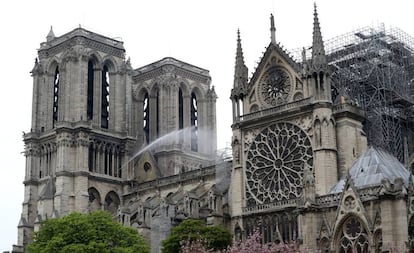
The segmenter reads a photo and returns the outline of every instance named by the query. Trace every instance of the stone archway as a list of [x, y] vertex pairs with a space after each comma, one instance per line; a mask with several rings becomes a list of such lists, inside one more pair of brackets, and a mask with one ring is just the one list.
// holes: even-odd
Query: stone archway
[[99, 193], [96, 188], [92, 188], [94, 187], [88, 189], [89, 200], [88, 205], [88, 211], [92, 212], [94, 211], [101, 210], [101, 198]]
[[106, 195], [104, 205], [104, 209], [113, 215], [116, 215], [117, 213], [118, 208], [120, 204], [120, 199], [118, 195], [118, 194], [113, 191], [111, 191]]

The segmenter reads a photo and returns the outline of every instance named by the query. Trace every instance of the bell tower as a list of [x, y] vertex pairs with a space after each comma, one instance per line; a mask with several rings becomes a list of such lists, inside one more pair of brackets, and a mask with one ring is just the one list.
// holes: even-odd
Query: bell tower
[[[99, 35], [79, 27], [57, 38], [51, 28], [45, 42], [41, 43], [32, 73], [33, 81], [33, 98], [31, 131], [24, 135], [26, 164], [25, 184], [25, 195], [22, 214], [18, 229], [18, 244], [23, 251], [41, 222], [48, 218], [61, 216], [73, 211], [87, 212], [94, 208], [115, 212], [120, 202], [119, 197], [122, 191], [121, 179], [127, 176], [121, 169], [122, 163], [127, 160], [128, 148], [133, 141], [128, 135], [130, 111], [129, 113], [132, 68], [126, 59], [123, 42]], [[107, 196], [101, 197], [94, 193], [94, 182], [103, 182], [107, 182]]]

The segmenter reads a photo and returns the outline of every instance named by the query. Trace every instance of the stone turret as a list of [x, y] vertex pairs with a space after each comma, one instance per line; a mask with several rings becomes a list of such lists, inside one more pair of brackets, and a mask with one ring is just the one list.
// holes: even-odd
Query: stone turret
[[240, 101], [242, 101], [245, 95], [248, 79], [248, 69], [245, 64], [244, 61], [242, 46], [241, 43], [240, 32], [238, 29], [237, 34], [237, 40], [236, 59], [235, 64], [234, 81], [233, 88], [231, 92], [231, 99], [233, 103], [233, 118], [235, 119], [241, 115]]
[[274, 45], [276, 45], [276, 38], [275, 34], [276, 28], [275, 29], [274, 17], [272, 13], [270, 18], [271, 26], [270, 30], [271, 34], [271, 43]]

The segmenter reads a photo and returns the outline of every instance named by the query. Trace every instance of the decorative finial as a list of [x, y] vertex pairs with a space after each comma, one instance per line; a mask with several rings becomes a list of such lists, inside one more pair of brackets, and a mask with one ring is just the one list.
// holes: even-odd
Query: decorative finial
[[307, 61], [306, 56], [306, 51], [305, 47], [303, 47], [302, 52], [302, 62], [305, 63], [306, 63], [306, 59]]
[[276, 45], [275, 33], [276, 29], [275, 27], [274, 18], [273, 14], [271, 14], [270, 19], [271, 25], [270, 29], [271, 33], [271, 43], [275, 45]]
[[238, 28], [237, 33], [237, 40], [236, 57], [235, 68], [234, 83], [234, 87], [240, 87], [238, 88], [244, 87], [244, 86], [247, 82], [248, 74], [247, 67], [245, 66], [241, 41], [240, 31]]
[[48, 42], [54, 39], [55, 37], [53, 30], [53, 27], [51, 26], [50, 30], [46, 38], [47, 39], [47, 43]]
[[326, 57], [323, 42], [318, 16], [316, 3], [314, 3], [314, 14], [313, 33], [312, 54], [312, 60], [315, 67], [319, 68], [327, 65]]

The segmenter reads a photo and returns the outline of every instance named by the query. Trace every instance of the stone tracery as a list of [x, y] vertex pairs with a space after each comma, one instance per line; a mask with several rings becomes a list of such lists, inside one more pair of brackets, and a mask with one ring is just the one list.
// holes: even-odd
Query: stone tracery
[[260, 204], [289, 199], [293, 199], [301, 196], [303, 191], [303, 168], [307, 163], [312, 171], [313, 164], [313, 152], [309, 138], [305, 132], [297, 126], [290, 123], [278, 123], [268, 127], [258, 134], [253, 141], [247, 154], [246, 169], [248, 204]]
[[344, 223], [342, 229], [341, 236], [339, 240], [338, 248], [338, 252], [342, 253], [351, 252], [359, 252], [363, 253], [365, 252], [369, 252], [369, 248], [368, 235], [366, 230], [363, 225], [357, 217], [351, 216]]

